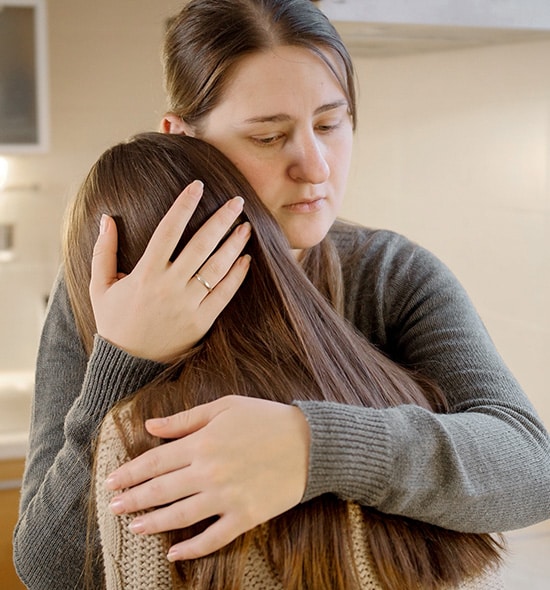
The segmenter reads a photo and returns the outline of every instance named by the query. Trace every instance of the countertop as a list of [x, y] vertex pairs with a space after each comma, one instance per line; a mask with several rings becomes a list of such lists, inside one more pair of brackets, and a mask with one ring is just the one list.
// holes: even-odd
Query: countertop
[[24, 458], [27, 450], [28, 438], [32, 401], [34, 390], [34, 375], [32, 371], [16, 371], [4, 372], [0, 371], [0, 460]]

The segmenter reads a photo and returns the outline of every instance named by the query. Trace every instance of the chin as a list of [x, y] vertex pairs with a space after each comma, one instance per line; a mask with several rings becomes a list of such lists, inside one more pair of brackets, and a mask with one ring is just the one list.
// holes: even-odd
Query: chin
[[326, 236], [335, 220], [335, 216], [324, 215], [307, 218], [303, 217], [290, 220], [284, 220], [281, 226], [293, 250], [302, 250], [313, 247], [321, 242]]
[[300, 234], [296, 235], [291, 235], [289, 238], [289, 242], [292, 250], [302, 250], [310, 248], [318, 244], [326, 237], [329, 228], [327, 228], [326, 231], [322, 231], [318, 230], [314, 232], [304, 232]]

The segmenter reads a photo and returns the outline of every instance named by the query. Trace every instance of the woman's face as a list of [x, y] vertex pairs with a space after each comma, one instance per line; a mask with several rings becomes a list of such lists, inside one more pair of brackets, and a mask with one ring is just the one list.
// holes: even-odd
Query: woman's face
[[313, 246], [323, 239], [341, 209], [350, 163], [353, 134], [348, 102], [340, 85], [325, 63], [310, 51], [300, 48], [284, 46], [269, 52], [251, 55], [238, 63], [221, 101], [201, 122], [199, 137], [217, 147], [241, 170], [283, 229], [293, 249], [298, 250]]

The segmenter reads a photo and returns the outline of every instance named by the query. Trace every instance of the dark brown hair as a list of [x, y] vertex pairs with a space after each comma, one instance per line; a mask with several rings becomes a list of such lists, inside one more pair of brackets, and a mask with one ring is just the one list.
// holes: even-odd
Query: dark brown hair
[[[231, 393], [290, 403], [296, 400], [317, 400], [380, 408], [412, 403], [439, 412], [445, 404], [437, 387], [388, 360], [348, 323], [308, 278], [308, 256], [303, 269], [294, 259], [279, 227], [245, 179], [221, 152], [199, 140], [179, 135], [143, 134], [106, 152], [92, 168], [67, 216], [64, 262], [68, 292], [85, 348], [89, 351], [95, 327], [88, 292], [92, 252], [101, 213], [115, 217], [119, 231], [119, 272], [129, 273], [140, 258], [156, 226], [182, 188], [197, 177], [205, 182], [204, 196], [181, 239], [179, 248], [225, 200], [239, 193], [246, 199], [242, 219], [251, 221], [252, 233], [247, 249], [253, 259], [246, 280], [202, 341], [191, 350], [182, 354], [158, 380], [133, 395], [130, 406], [133, 441], [126, 444], [132, 457], [162, 442], [150, 436], [143, 427], [146, 418], [171, 414]], [[177, 574], [198, 590], [239, 590], [250, 542], [257, 543], [286, 590], [349, 590], [360, 586], [353, 560], [348, 503], [328, 493], [296, 507], [262, 526], [263, 535], [257, 527], [215, 554], [197, 560], [177, 563]], [[462, 534], [402, 517], [385, 515], [365, 506], [362, 511], [366, 527], [366, 542], [372, 554], [374, 570], [385, 590], [433, 590], [456, 584], [498, 562], [498, 544], [490, 535]], [[168, 546], [199, 531], [203, 524], [166, 534]], [[330, 283], [331, 275], [314, 279]], [[331, 273], [331, 269], [317, 269], [316, 274]], [[112, 409], [116, 421], [120, 408]]]
[[168, 109], [193, 126], [200, 126], [200, 120], [217, 106], [231, 77], [234, 67], [244, 57], [255, 53], [267, 51], [278, 46], [292, 46], [306, 48], [321, 58], [337, 79], [347, 98], [353, 125], [356, 123], [356, 94], [352, 60], [338, 33], [324, 14], [308, 0], [192, 0], [172, 19], [165, 38], [163, 56], [165, 89], [168, 96]]

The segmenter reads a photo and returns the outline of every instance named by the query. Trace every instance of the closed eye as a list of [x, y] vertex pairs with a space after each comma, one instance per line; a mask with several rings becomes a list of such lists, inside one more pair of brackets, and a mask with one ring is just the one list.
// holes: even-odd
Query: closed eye
[[281, 139], [282, 139], [284, 135], [279, 133], [280, 134], [276, 134], [267, 136], [252, 136], [252, 141], [261, 146], [268, 146], [272, 145], [276, 143]]
[[317, 126], [317, 129], [322, 132], [329, 132], [339, 127], [337, 126], [339, 125], [319, 125], [321, 126]]

